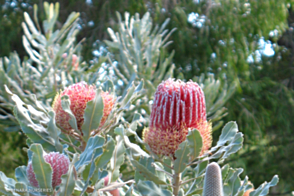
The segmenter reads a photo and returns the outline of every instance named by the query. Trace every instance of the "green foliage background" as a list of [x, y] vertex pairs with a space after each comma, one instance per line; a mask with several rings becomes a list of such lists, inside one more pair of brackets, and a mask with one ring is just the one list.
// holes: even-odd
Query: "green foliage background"
[[[169, 39], [174, 42], [167, 47], [167, 54], [175, 51], [173, 62], [176, 66], [174, 77], [189, 80], [201, 74], [212, 74], [229, 84], [237, 83], [237, 89], [235, 93], [226, 104], [228, 114], [224, 121], [236, 120], [239, 126], [240, 131], [246, 135], [243, 149], [228, 161], [234, 167], [244, 167], [245, 173], [254, 184], [259, 184], [276, 174], [280, 175], [280, 181], [276, 189], [272, 190], [272, 194], [290, 194], [294, 189], [293, 185], [294, 167], [293, 154], [294, 142], [293, 130], [294, 104], [293, 99], [294, 77], [293, 62], [294, 58], [293, 31], [292, 23], [294, 19], [292, 11], [293, 0], [272, 0], [264, 1], [254, 0], [192, 1], [176, 0], [172, 1], [164, 0], [127, 0], [120, 0], [92, 1], [91, 6], [83, 0], [69, 0], [60, 2], [60, 12], [59, 17], [60, 27], [72, 11], [80, 12], [80, 18], [81, 31], [78, 35], [78, 42], [84, 37], [82, 56], [86, 62], [90, 62], [94, 57], [92, 51], [106, 45], [102, 40], [109, 39], [107, 31], [108, 26], [117, 31], [118, 27], [115, 12], [123, 13], [127, 10], [132, 15], [138, 12], [142, 16], [145, 12], [150, 11], [154, 24], [162, 24], [167, 18], [171, 19], [167, 29], [178, 28]], [[1, 0], [0, 35], [0, 57], [9, 56], [10, 52], [16, 51], [23, 60], [26, 56], [21, 39], [22, 34], [21, 25], [23, 18], [23, 12], [26, 11], [32, 15], [32, 5], [36, 3], [39, 7], [40, 21], [45, 17], [42, 8], [43, 2], [35, 0], [11, 0], [7, 1]], [[0, 150], [1, 156], [0, 165], [8, 167], [7, 172], [13, 173], [15, 166], [21, 164], [26, 164], [26, 158], [20, 149], [25, 145], [24, 138], [19, 132], [8, 133], [4, 131], [5, 126], [0, 124], [1, 140]], [[256, 53], [260, 48], [259, 42], [261, 38], [273, 44], [276, 53], [270, 57]], [[187, 18], [193, 12], [206, 19], [201, 28], [188, 22]], [[218, 130], [214, 132], [215, 139], [220, 134]], [[254, 60], [249, 62], [248, 58], [251, 54]], [[276, 34], [269, 34], [276, 29]]]

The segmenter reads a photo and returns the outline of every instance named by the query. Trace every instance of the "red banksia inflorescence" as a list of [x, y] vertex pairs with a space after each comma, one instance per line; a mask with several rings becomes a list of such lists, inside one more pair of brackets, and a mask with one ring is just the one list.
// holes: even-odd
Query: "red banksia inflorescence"
[[174, 154], [180, 144], [185, 140], [189, 130], [194, 128], [198, 129], [202, 137], [203, 145], [201, 155], [211, 147], [212, 138], [211, 133], [211, 123], [207, 122], [206, 115], [205, 99], [204, 94], [200, 86], [196, 83], [191, 81], [186, 83], [179, 80], [175, 81], [174, 79], [167, 79], [169, 80], [160, 83], [154, 96], [154, 101], [150, 118], [150, 126], [144, 130], [143, 135], [144, 140], [150, 147], [153, 152], [158, 155], [164, 155], [169, 156]]
[[[53, 188], [57, 186], [61, 183], [61, 177], [62, 175], [67, 173], [69, 166], [70, 162], [68, 158], [64, 155], [57, 152], [51, 152], [48, 154], [44, 155], [44, 158], [45, 162], [49, 163], [51, 166], [53, 172], [52, 175], [52, 186]], [[31, 185], [35, 187], [39, 187], [38, 182], [35, 175], [33, 169], [31, 161], [28, 165], [27, 170], [27, 176], [29, 181]]]
[[[96, 90], [95, 86], [89, 85], [88, 86], [85, 82], [82, 82], [72, 85], [67, 88], [62, 92], [56, 95], [52, 107], [56, 114], [56, 122], [64, 131], [69, 132], [72, 128], [69, 123], [70, 117], [62, 108], [61, 103], [61, 97], [65, 95], [69, 96], [69, 99], [71, 103], [70, 108], [76, 119], [78, 128], [80, 131], [84, 121], [83, 117], [85, 108], [86, 108], [87, 102], [93, 100], [95, 97]], [[111, 111], [113, 107], [115, 101], [114, 96], [107, 92], [101, 91], [101, 96], [103, 100], [104, 105], [103, 116], [100, 123], [100, 127], [102, 127]]]

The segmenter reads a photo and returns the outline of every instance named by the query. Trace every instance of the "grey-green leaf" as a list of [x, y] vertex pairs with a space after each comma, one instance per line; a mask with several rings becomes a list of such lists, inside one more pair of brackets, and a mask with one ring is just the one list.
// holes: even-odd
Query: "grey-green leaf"
[[213, 148], [219, 148], [217, 147], [221, 146], [225, 145], [225, 143], [232, 140], [237, 132], [238, 132], [238, 127], [236, 123], [237, 122], [230, 122], [226, 124], [222, 130], [222, 132], [220, 136], [216, 146]]
[[15, 170], [15, 177], [19, 183], [20, 182], [21, 182], [25, 184], [29, 184], [28, 177], [27, 179], [26, 168], [28, 167], [24, 166], [19, 166], [21, 167], [17, 167]]
[[77, 179], [77, 175], [76, 170], [74, 166], [74, 165], [78, 160], [78, 154], [74, 154], [73, 160], [69, 166], [68, 172], [66, 174], [62, 175], [61, 179], [62, 181], [60, 187], [60, 191], [59, 196], [69, 196], [71, 195], [73, 191], [75, 186], [75, 182]]
[[43, 149], [41, 145], [39, 144], [32, 144], [30, 148], [31, 151], [33, 152], [32, 163], [33, 170], [35, 174], [36, 178], [38, 182], [39, 188], [43, 188], [47, 190], [47, 189], [52, 191], [52, 169], [49, 163], [45, 162], [43, 155]]
[[79, 132], [77, 125], [77, 122], [75, 117], [70, 108], [70, 103], [71, 105], [69, 97], [66, 95], [65, 95], [61, 97], [61, 103], [62, 109], [72, 118], [69, 121], [69, 123], [72, 127], [74, 129], [78, 132]]
[[150, 181], [139, 181], [137, 185], [137, 187], [140, 193], [145, 196], [172, 196], [172, 193], [168, 190], [163, 189], [158, 187], [154, 182]]
[[[90, 163], [91, 163], [93, 153], [97, 153], [96, 157], [95, 158], [99, 156], [99, 154], [102, 154], [102, 147], [105, 141], [105, 139], [97, 135], [95, 136], [90, 138], [87, 143], [86, 147], [82, 154], [80, 156], [80, 160], [75, 163], [75, 167], [77, 171], [79, 170], [81, 166], [86, 165], [87, 165]], [[100, 152], [97, 151], [95, 150], [99, 148], [100, 148]]]
[[276, 186], [279, 180], [278, 176], [276, 174], [269, 183], [265, 182], [258, 187], [257, 189], [250, 193], [250, 196], [264, 196], [268, 194], [270, 186], [271, 187]]
[[147, 158], [145, 157], [141, 157], [139, 161], [139, 162], [135, 160], [131, 160], [132, 164], [136, 167], [135, 174], [135, 179], [137, 183], [140, 180], [145, 180], [143, 179], [151, 180], [155, 183], [159, 185], [167, 184], [166, 183], [166, 182], [159, 178], [156, 174], [155, 168], [151, 165], [154, 161], [151, 157]]
[[125, 150], [122, 139], [121, 141], [120, 139], [117, 144], [113, 152], [113, 155], [111, 159], [110, 160], [111, 178], [112, 181], [114, 181], [118, 179], [119, 175], [119, 169], [121, 165], [122, 165], [124, 161], [124, 156]]
[[61, 153], [63, 149], [62, 145], [59, 140], [60, 130], [56, 125], [55, 120], [55, 114], [52, 110], [51, 112], [50, 110], [49, 115], [51, 117], [49, 123], [48, 121], [47, 131], [49, 134], [54, 140], [56, 150], [60, 152]]
[[109, 136], [108, 135], [108, 140], [106, 144], [103, 147], [103, 154], [100, 156], [95, 160], [95, 164], [97, 168], [101, 168], [105, 166], [110, 160], [114, 151], [115, 147], [115, 143], [113, 139]]
[[176, 160], [174, 162], [174, 170], [176, 173], [180, 173], [186, 168], [189, 161], [189, 157], [188, 155], [190, 152], [188, 145], [188, 143], [185, 139], [185, 141], [181, 143], [175, 153]]
[[14, 179], [10, 178], [7, 178], [5, 174], [4, 173], [0, 171], [0, 192], [8, 196], [14, 196], [13, 191], [15, 187], [15, 183], [16, 183]]
[[196, 129], [190, 130], [187, 136], [188, 145], [189, 149], [190, 152], [189, 157], [191, 161], [198, 157], [199, 156], [202, 149], [202, 144], [203, 146], [202, 139], [202, 138], [198, 130]]
[[17, 182], [15, 185], [15, 192], [22, 196], [29, 196], [28, 190], [27, 186], [23, 183]]
[[85, 109], [83, 117], [84, 117], [84, 122], [82, 126], [83, 136], [85, 142], [87, 142], [91, 134], [91, 131], [94, 130], [98, 129], [101, 119], [103, 116], [103, 111], [104, 107], [103, 100], [100, 94], [101, 94], [101, 90], [97, 88], [95, 98], [87, 103], [86, 109]]

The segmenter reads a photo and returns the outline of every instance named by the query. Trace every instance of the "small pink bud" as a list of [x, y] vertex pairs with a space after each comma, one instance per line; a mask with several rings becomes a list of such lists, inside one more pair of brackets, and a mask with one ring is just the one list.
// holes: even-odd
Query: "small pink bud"
[[73, 54], [72, 57], [72, 65], [74, 69], [74, 70], [78, 70], [78, 68], [79, 64], [77, 55]]
[[[67, 173], [69, 166], [70, 162], [67, 156], [60, 154], [57, 152], [51, 152], [48, 154], [44, 155], [44, 158], [45, 162], [49, 163], [51, 167], [53, 172], [52, 175], [52, 186], [53, 188], [57, 186], [61, 183], [61, 177], [62, 175]], [[34, 170], [33, 172], [32, 162], [30, 162], [27, 167], [27, 173], [28, 179], [31, 185], [35, 187], [39, 187], [38, 182], [35, 175]]]
[[65, 58], [63, 59], [67, 58], [67, 53], [63, 53], [62, 56], [62, 58]]
[[[116, 190], [109, 191], [110, 194], [114, 196], [120, 196], [119, 190], [118, 189], [114, 189]], [[108, 185], [109, 177], [110, 176], [106, 176], [104, 179], [104, 186], [107, 186]]]
[[[84, 121], [83, 117], [85, 108], [86, 108], [87, 102], [93, 100], [95, 97], [96, 90], [95, 86], [88, 85], [84, 82], [79, 82], [81, 83], [74, 84], [70, 86], [63, 91], [59, 94], [57, 94], [54, 100], [52, 107], [56, 114], [56, 123], [62, 128], [68, 132], [73, 128], [69, 125], [70, 116], [62, 109], [61, 102], [61, 96], [68, 95], [71, 103], [70, 108], [74, 115], [77, 121], [77, 126], [80, 131]], [[115, 101], [114, 96], [106, 92], [101, 91], [101, 96], [103, 100], [104, 105], [103, 116], [100, 123], [101, 128], [104, 124], [113, 107]]]
[[186, 138], [189, 128], [191, 129], [195, 128], [199, 130], [203, 140], [203, 145], [202, 154], [210, 148], [212, 140], [211, 133], [211, 123], [207, 122], [206, 117], [205, 97], [203, 91], [197, 83], [193, 82], [189, 82], [185, 83], [179, 80], [167, 79], [169, 80], [163, 82], [158, 86], [154, 96], [154, 101], [151, 113], [149, 130], [148, 128], [144, 130], [143, 135], [144, 140], [155, 154], [168, 156], [174, 154], [178, 147]]
[[[75, 54], [73, 54], [72, 57], [72, 65], [74, 69], [74, 70], [78, 70], [79, 63], [78, 60], [78, 56]], [[68, 53], [63, 53], [62, 56], [62, 58], [66, 59], [68, 55], [66, 54]]]

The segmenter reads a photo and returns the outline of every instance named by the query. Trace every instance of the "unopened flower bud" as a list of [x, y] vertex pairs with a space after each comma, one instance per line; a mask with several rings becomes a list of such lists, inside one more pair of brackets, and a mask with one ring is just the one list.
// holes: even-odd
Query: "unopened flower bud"
[[[51, 152], [48, 154], [44, 155], [44, 158], [45, 162], [49, 163], [52, 169], [52, 186], [53, 188], [57, 186], [61, 183], [61, 177], [62, 175], [67, 173], [69, 166], [70, 162], [67, 156], [64, 155], [57, 152]], [[27, 176], [29, 181], [31, 185], [35, 187], [39, 187], [38, 182], [35, 175], [34, 170], [33, 172], [32, 162], [30, 162], [27, 167]]]
[[217, 163], [213, 162], [207, 166], [204, 180], [203, 195], [204, 196], [223, 196], [223, 187], [221, 171], [220, 167]]

